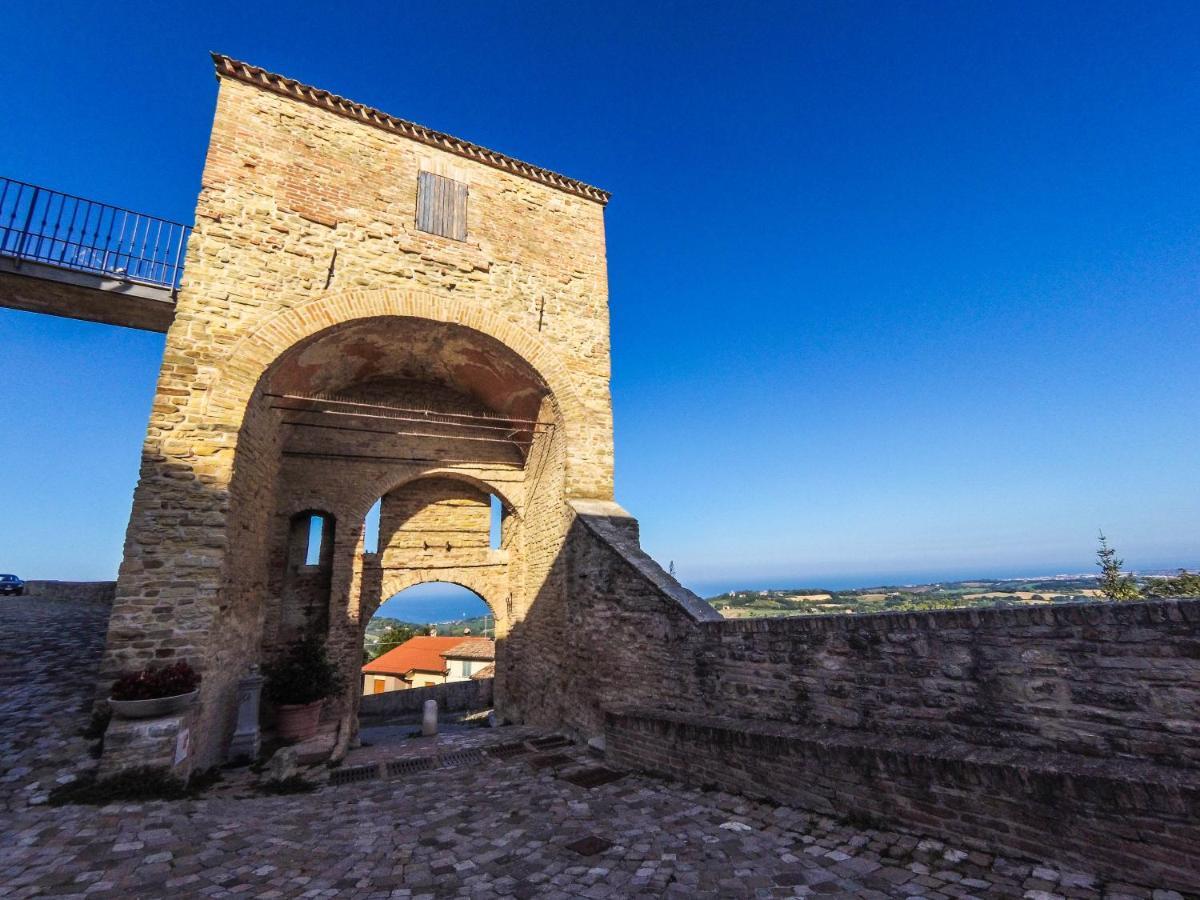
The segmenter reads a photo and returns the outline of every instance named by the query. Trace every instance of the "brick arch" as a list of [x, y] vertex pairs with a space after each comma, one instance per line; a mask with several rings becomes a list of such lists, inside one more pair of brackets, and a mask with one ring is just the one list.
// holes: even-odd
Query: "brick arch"
[[213, 406], [234, 410], [239, 426], [261, 377], [277, 359], [297, 344], [330, 328], [356, 320], [381, 317], [410, 317], [464, 327], [494, 338], [525, 361], [546, 383], [568, 435], [576, 424], [586, 421], [586, 411], [576, 392], [568, 370], [553, 351], [526, 330], [465, 300], [441, 298], [426, 292], [392, 288], [340, 292], [310, 299], [276, 314], [237, 342], [218, 369], [205, 399], [203, 415]]
[[276, 508], [276, 515], [291, 519], [303, 513], [311, 513], [330, 516], [339, 521], [346, 519], [344, 504], [338, 504], [334, 498], [326, 496], [316, 489], [305, 490], [302, 495], [290, 498]]
[[[501, 585], [500, 579], [467, 567], [449, 569], [398, 569], [385, 571], [381, 583], [380, 606], [402, 591], [420, 584], [435, 583], [447, 583], [457, 585], [478, 595], [490, 609], [494, 618], [498, 620], [507, 616], [507, 603], [508, 583], [506, 574]], [[363, 624], [378, 611], [377, 607], [370, 611], [370, 616], [363, 616]]]
[[349, 519], [356, 522], [364, 519], [374, 503], [390, 492], [417, 481], [429, 478], [444, 478], [460, 481], [487, 493], [496, 495], [519, 521], [523, 518], [521, 507], [512, 500], [510, 494], [493, 482], [469, 473], [443, 467], [432, 467], [418, 472], [388, 472], [369, 482], [344, 503]]

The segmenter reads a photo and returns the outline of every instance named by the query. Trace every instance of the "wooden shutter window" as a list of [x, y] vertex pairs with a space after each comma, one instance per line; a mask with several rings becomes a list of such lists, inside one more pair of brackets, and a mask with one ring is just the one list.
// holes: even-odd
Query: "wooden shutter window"
[[416, 226], [419, 230], [464, 242], [467, 236], [467, 185], [449, 178], [423, 171], [419, 173], [417, 204]]

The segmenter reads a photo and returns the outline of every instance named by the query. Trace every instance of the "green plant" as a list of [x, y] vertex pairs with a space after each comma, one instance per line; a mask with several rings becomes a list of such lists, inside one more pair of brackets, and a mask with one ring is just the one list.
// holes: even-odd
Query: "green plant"
[[1123, 560], [1116, 557], [1116, 550], [1109, 546], [1105, 535], [1100, 531], [1099, 536], [1100, 545], [1097, 552], [1098, 566], [1101, 570], [1100, 588], [1104, 595], [1113, 600], [1121, 601], [1138, 599], [1139, 592], [1133, 578], [1122, 573]]
[[267, 699], [278, 705], [307, 705], [334, 695], [343, 687], [343, 680], [335, 665], [329, 660], [324, 644], [317, 637], [309, 637], [295, 643], [281, 660], [262, 666], [266, 681], [264, 690]]
[[187, 663], [182, 661], [172, 665], [161, 667], [148, 667], [139, 671], [124, 674], [115, 681], [111, 690], [110, 698], [121, 701], [132, 701], [165, 698], [189, 693], [197, 688], [201, 681], [201, 676]]
[[418, 634], [416, 629], [408, 625], [391, 625], [380, 634], [372, 653], [372, 659], [401, 645]]
[[1192, 573], [1185, 569], [1180, 569], [1177, 576], [1151, 579], [1143, 591], [1147, 596], [1158, 597], [1200, 597], [1200, 573]]

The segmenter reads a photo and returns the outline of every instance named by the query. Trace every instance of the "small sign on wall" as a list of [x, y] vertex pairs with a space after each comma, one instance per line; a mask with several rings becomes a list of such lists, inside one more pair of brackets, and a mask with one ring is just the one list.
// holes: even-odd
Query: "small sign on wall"
[[190, 750], [190, 729], [186, 728], [181, 728], [177, 735], [173, 765], [178, 766], [188, 757]]

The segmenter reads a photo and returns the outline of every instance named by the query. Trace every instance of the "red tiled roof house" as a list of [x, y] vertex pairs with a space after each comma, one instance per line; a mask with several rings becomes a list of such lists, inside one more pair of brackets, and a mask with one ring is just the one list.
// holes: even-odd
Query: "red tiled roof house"
[[495, 662], [495, 644], [492, 639], [483, 637], [471, 637], [464, 639], [460, 639], [458, 644], [442, 653], [448, 668], [447, 681], [460, 681], [474, 678], [477, 674]]
[[362, 666], [364, 695], [411, 688], [431, 686], [448, 682], [466, 680], [495, 660], [494, 641], [486, 638], [465, 638], [461, 636], [418, 636], [411, 639]]

